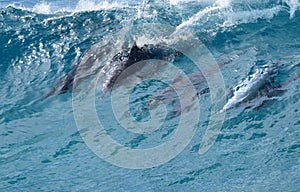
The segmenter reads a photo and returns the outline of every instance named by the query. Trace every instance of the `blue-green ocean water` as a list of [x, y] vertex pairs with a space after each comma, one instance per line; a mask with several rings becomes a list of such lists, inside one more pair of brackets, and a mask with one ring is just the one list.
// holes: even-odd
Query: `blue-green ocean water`
[[[199, 1], [185, 0], [161, 1], [65, 1], [1, 0], [0, 6], [0, 191], [184, 191], [300, 191], [300, 91], [299, 87], [300, 55], [300, 2], [296, 0], [284, 0], [280, 1], [264, 0]], [[226, 88], [233, 88], [252, 74], [254, 69], [269, 63], [277, 64], [275, 73], [271, 78], [274, 89], [280, 85], [283, 93], [270, 96], [258, 95], [250, 102], [242, 103], [238, 106], [226, 112], [225, 120], [215, 144], [204, 155], [199, 155], [198, 148], [207, 124], [207, 118], [200, 122], [195, 135], [187, 147], [177, 156], [167, 163], [149, 169], [133, 170], [114, 166], [103, 160], [91, 151], [80, 136], [74, 119], [71, 92], [40, 100], [61, 75], [69, 72], [82, 58], [85, 52], [98, 42], [107, 39], [129, 24], [135, 25], [140, 23], [157, 23], [170, 25], [175, 27], [184, 24], [186, 29], [195, 34], [206, 46], [219, 64], [228, 63], [221, 68]], [[159, 134], [171, 134], [176, 127], [176, 119], [169, 119], [165, 128], [154, 137], [147, 135], [136, 135], [125, 137], [126, 131], [117, 130], [117, 123], [113, 122], [111, 109], [108, 104], [106, 108], [97, 109], [107, 120], [108, 132], [115, 138], [133, 148], [158, 144]], [[204, 94], [200, 100], [202, 114], [209, 114], [209, 94]], [[206, 12], [201, 16], [200, 12], [216, 6], [221, 8]], [[188, 69], [190, 64], [179, 60], [179, 65]], [[141, 107], [132, 100], [131, 109]], [[267, 87], [267, 92], [273, 87]], [[191, 17], [194, 21], [188, 22]]]

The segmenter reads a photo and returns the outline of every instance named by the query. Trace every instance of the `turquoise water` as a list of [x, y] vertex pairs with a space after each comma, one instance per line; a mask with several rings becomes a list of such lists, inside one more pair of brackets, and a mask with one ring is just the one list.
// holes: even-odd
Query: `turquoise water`
[[[157, 1], [53, 1], [40, 2], [27, 0], [0, 2], [0, 76], [0, 191], [189, 191], [300, 191], [300, 123], [299, 104], [300, 44], [300, 25], [299, 2], [290, 0], [274, 1], [193, 1], [189, 0]], [[63, 74], [68, 74], [83, 58], [90, 48], [107, 39], [111, 38], [125, 27], [142, 23], [159, 23], [175, 27], [183, 26], [185, 30], [194, 34], [205, 45], [219, 65], [228, 93], [228, 101], [238, 90], [237, 85], [252, 77], [256, 69], [262, 69], [268, 65], [274, 66], [274, 73], [267, 77], [268, 82], [257, 90], [249, 100], [244, 100], [225, 112], [225, 119], [214, 145], [205, 153], [200, 155], [198, 151], [209, 120], [211, 106], [210, 93], [200, 94], [199, 101], [201, 109], [201, 116], [193, 137], [185, 149], [169, 161], [157, 166], [145, 169], [129, 169], [113, 165], [97, 156], [88, 146], [78, 131], [72, 103], [72, 93], [68, 92], [42, 99], [45, 94]], [[136, 134], [124, 129], [116, 122], [108, 94], [104, 99], [97, 99], [96, 109], [108, 134], [117, 141], [131, 148], [147, 148], [166, 142], [174, 132], [179, 122], [178, 115], [168, 114], [161, 129], [151, 134]], [[136, 86], [130, 97], [130, 110], [137, 120], [142, 122], [150, 119], [149, 111], [144, 111], [147, 90], [163, 90], [167, 85], [158, 81], [146, 81]], [[194, 70], [194, 65], [185, 58], [178, 58], [173, 62], [188, 74]], [[180, 112], [174, 101], [167, 105], [168, 110]], [[125, 43], [117, 39], [111, 47], [118, 50], [117, 45]], [[185, 126], [189, 128], [188, 122]]]

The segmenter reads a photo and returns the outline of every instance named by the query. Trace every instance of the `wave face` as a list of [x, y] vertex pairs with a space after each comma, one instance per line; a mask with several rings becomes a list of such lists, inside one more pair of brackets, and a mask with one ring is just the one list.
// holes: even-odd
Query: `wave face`
[[[70, 1], [64, 0], [40, 1], [24, 0], [4, 1], [0, 2], [0, 125], [0, 190], [5, 191], [29, 191], [37, 189], [43, 191], [155, 191], [159, 189], [163, 191], [300, 191], [300, 164], [299, 159], [300, 151], [299, 90], [300, 62], [300, 2], [296, 0], [216, 0], [175, 0], [163, 1], [155, 0], [107, 1], [86, 0]], [[226, 112], [225, 120], [214, 145], [203, 156], [198, 153], [203, 135], [209, 120], [211, 104], [209, 92], [206, 85], [201, 85], [204, 90], [198, 90], [201, 115], [199, 124], [191, 141], [180, 154], [170, 161], [157, 167], [141, 170], [132, 170], [114, 166], [99, 158], [87, 147], [76, 127], [72, 105], [72, 93], [68, 92], [42, 99], [63, 75], [68, 74], [85, 59], [85, 55], [92, 49], [92, 53], [97, 54], [99, 49], [118, 53], [123, 50], [125, 42], [122, 38], [114, 38], [113, 43], [97, 43], [111, 40], [121, 29], [142, 23], [157, 23], [171, 26], [194, 34], [208, 49], [220, 67], [228, 93], [230, 108]], [[152, 118], [146, 103], [149, 90], [157, 94], [156, 100], [162, 99], [159, 94], [163, 93], [163, 99], [169, 112], [165, 120], [165, 127], [151, 134], [126, 133], [115, 120], [108, 95], [96, 102], [98, 115], [105, 119], [106, 132], [119, 142], [131, 148], [146, 148], [161, 144], [173, 135], [181, 117], [185, 110], [181, 110], [176, 94], [166, 84], [159, 81], [150, 80], [136, 86], [129, 99], [130, 112], [138, 121], [145, 122]], [[108, 63], [115, 55], [108, 54], [93, 61], [99, 64], [98, 68], [90, 70], [86, 78], [93, 77], [95, 70], [102, 70], [103, 82], [110, 77], [118, 62]], [[171, 59], [190, 76], [192, 82], [195, 86], [205, 77], [193, 73], [193, 64], [184, 57]], [[258, 71], [267, 71], [271, 64], [272, 74], [263, 77]], [[141, 46], [145, 44], [142, 37], [137, 43]]]

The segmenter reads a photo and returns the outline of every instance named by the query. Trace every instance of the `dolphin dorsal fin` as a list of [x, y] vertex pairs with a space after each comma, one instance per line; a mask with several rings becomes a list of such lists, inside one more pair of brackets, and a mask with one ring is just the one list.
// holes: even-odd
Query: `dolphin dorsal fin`
[[140, 53], [141, 48], [138, 47], [136, 43], [136, 41], [135, 41], [130, 50], [129, 56], [128, 59], [133, 61], [137, 61], [136, 60], [139, 55], [139, 51]]
[[137, 45], [137, 44], [135, 40], [130, 50], [130, 52], [133, 52], [140, 49]]
[[137, 44], [135, 40], [132, 47], [137, 47]]

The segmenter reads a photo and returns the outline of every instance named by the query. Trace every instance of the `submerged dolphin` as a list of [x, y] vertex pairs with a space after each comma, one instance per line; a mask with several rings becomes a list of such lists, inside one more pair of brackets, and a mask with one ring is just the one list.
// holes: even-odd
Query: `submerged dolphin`
[[[259, 98], [265, 97], [262, 103], [258, 106], [254, 108], [256, 110], [261, 108], [272, 103], [274, 97], [283, 95], [287, 91], [285, 88], [288, 84], [300, 78], [300, 72], [285, 81], [281, 84], [275, 85], [272, 82], [275, 76], [279, 69], [278, 63], [270, 65], [258, 69], [251, 75], [246, 79], [237, 85], [233, 90], [231, 96], [228, 95], [229, 99], [222, 109], [221, 108], [220, 113], [250, 102]], [[172, 104], [174, 107], [171, 112], [172, 112], [172, 118], [179, 116], [183, 112], [188, 109], [182, 109], [176, 100], [176, 94], [170, 86], [154, 95], [153, 97], [149, 99], [146, 106], [146, 110], [153, 108], [158, 106], [160, 102], [167, 104]], [[197, 90], [197, 96], [204, 94], [209, 93], [209, 88], [201, 86], [205, 80], [205, 79], [201, 73], [195, 73], [188, 76]], [[178, 83], [177, 80], [172, 83]]]
[[[57, 94], [62, 94], [68, 92], [72, 92], [78, 85], [82, 81], [92, 75], [99, 74], [104, 77], [103, 90], [103, 96], [108, 92], [112, 91], [114, 84], [123, 71], [127, 68], [131, 66], [136, 63], [139, 63], [136, 68], [137, 71], [139, 68], [143, 67], [143, 63], [138, 62], [152, 59], [172, 61], [175, 57], [181, 54], [177, 51], [170, 48], [165, 45], [161, 44], [156, 45], [152, 44], [146, 44], [141, 47], [137, 46], [135, 41], [130, 50], [126, 50], [114, 55], [110, 63], [106, 66], [101, 66], [97, 68], [91, 73], [87, 76], [76, 81], [76, 75], [77, 75], [91, 69], [94, 62], [101, 60], [104, 55], [100, 54], [93, 54], [87, 59], [82, 64], [80, 69], [76, 66], [67, 74], [58, 79], [55, 84], [53, 88], [48, 91], [43, 98], [44, 99], [50, 96]], [[116, 66], [112, 65], [116, 63]]]

